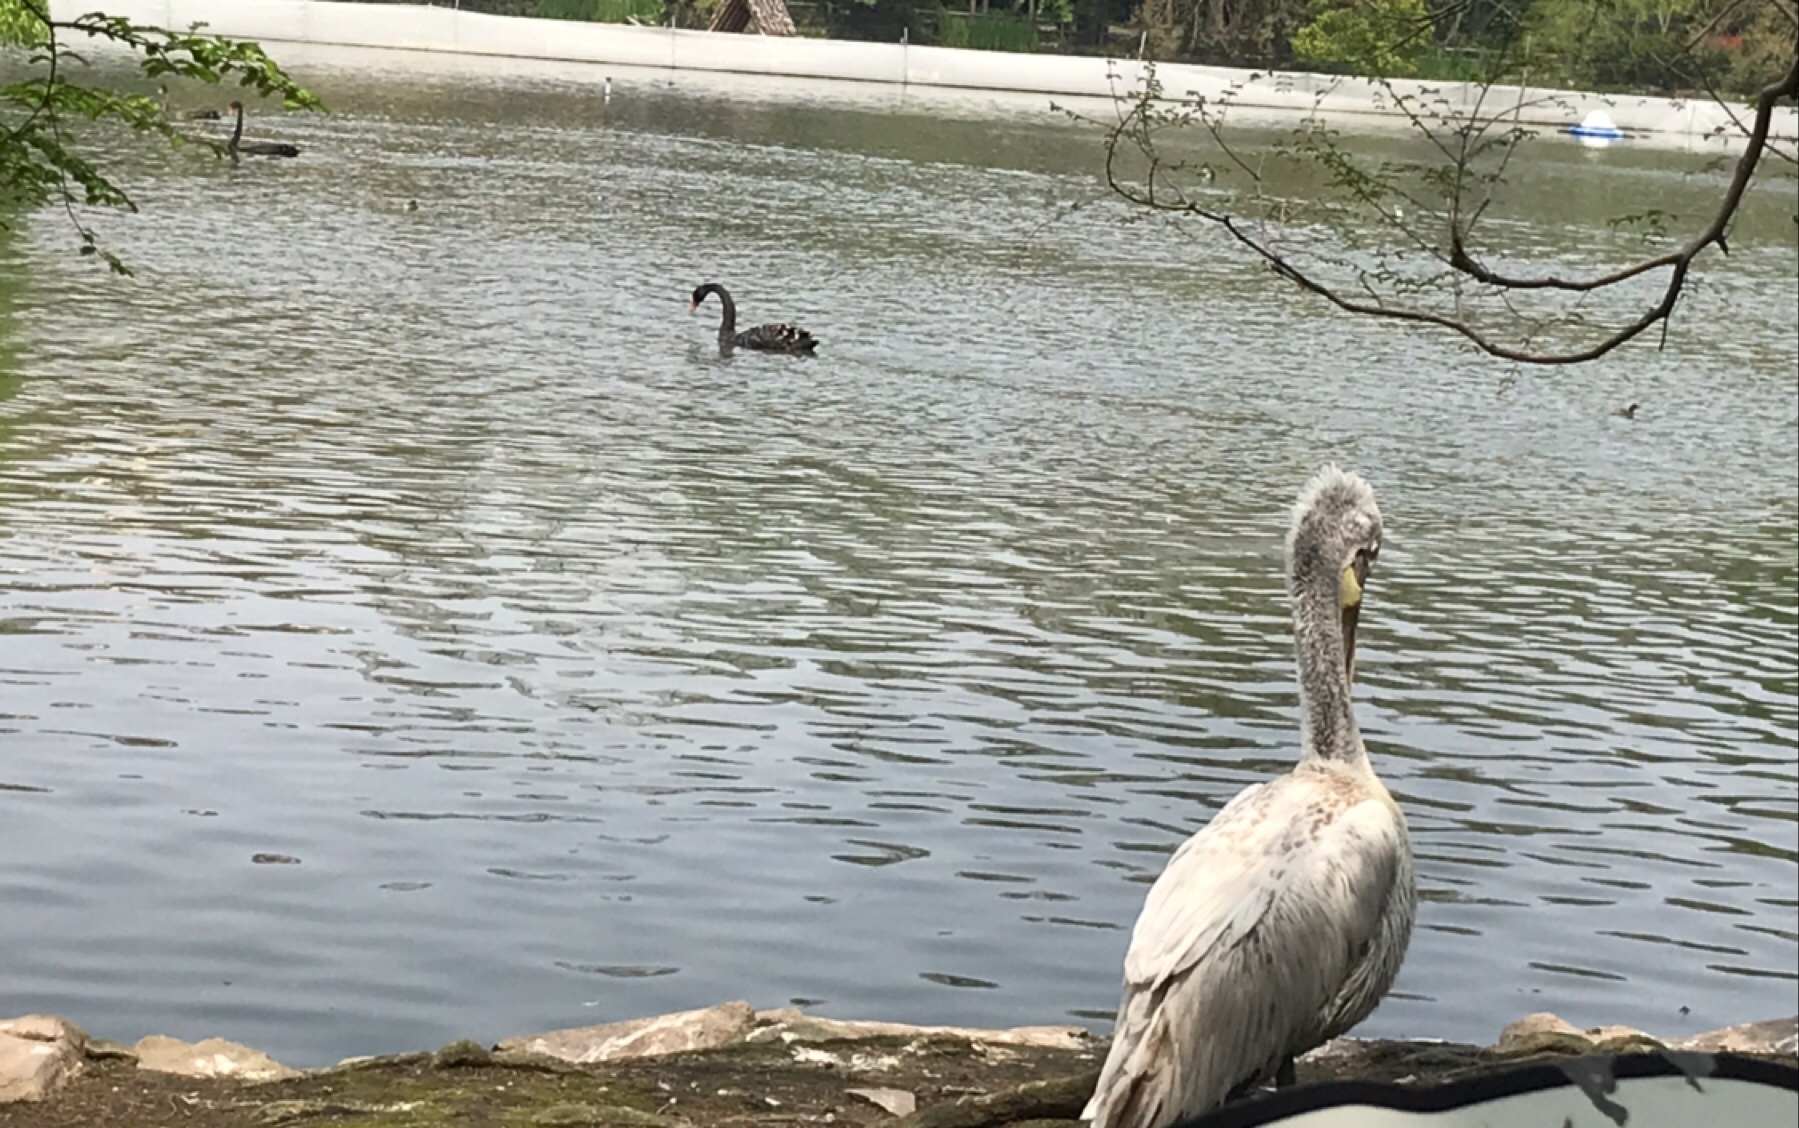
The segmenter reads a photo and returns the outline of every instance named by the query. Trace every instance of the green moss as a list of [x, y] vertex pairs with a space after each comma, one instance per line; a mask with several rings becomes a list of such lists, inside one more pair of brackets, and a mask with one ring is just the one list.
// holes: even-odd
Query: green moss
[[523, 1115], [515, 1114], [508, 1122], [524, 1128], [681, 1128], [681, 1121], [618, 1105], [562, 1103]]
[[1501, 1058], [1520, 1058], [1541, 1055], [1579, 1055], [1593, 1053], [1596, 1047], [1591, 1040], [1581, 1035], [1557, 1031], [1540, 1031], [1501, 1044], [1495, 1051]]
[[1639, 1033], [1621, 1035], [1600, 1041], [1596, 1047], [1596, 1051], [1609, 1054], [1654, 1053], [1667, 1049], [1666, 1045], [1653, 1037]]

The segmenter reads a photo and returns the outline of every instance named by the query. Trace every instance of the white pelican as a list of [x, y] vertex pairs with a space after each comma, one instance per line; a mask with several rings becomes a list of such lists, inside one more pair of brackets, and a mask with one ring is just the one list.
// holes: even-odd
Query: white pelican
[[1294, 1057], [1352, 1028], [1371, 1012], [1391, 986], [1407, 948], [1415, 914], [1413, 863], [1404, 815], [1372, 769], [1351, 708], [1355, 632], [1363, 585], [1379, 551], [1383, 524], [1372, 489], [1364, 479], [1330, 465], [1300, 492], [1286, 545], [1303, 722], [1300, 763], [1287, 775], [1248, 787], [1176, 851], [1148, 894], [1125, 958], [1123, 994], [1110, 1051], [1084, 1116], [1097, 1128], [1164, 1128], [1201, 1113], [1267, 1078], [1291, 1084]]

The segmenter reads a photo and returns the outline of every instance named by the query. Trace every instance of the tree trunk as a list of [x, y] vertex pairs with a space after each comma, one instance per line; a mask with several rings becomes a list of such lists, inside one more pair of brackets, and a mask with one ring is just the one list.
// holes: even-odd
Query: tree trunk
[[747, 31], [753, 19], [757, 29], [762, 35], [795, 36], [796, 28], [783, 0], [727, 0], [716, 12], [708, 27], [709, 31], [736, 33]]

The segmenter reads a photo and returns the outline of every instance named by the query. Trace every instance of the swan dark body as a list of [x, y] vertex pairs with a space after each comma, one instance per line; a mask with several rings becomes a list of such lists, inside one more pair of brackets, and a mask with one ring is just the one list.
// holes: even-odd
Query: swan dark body
[[172, 112], [169, 105], [168, 89], [166, 84], [161, 84], [158, 89], [161, 96], [162, 110], [165, 117], [173, 117], [180, 120], [196, 120], [215, 121], [222, 120], [222, 114], [216, 109], [200, 109]]
[[240, 154], [285, 158], [298, 157], [300, 149], [291, 143], [254, 141], [245, 143], [241, 141], [244, 123], [243, 104], [234, 100], [229, 107], [235, 113], [235, 126], [227, 145], [228, 152], [235, 165]]
[[736, 308], [733, 298], [723, 286], [716, 283], [706, 283], [693, 290], [689, 313], [696, 312], [706, 297], [716, 293], [723, 308], [723, 315], [718, 334], [720, 348], [741, 348], [767, 352], [810, 355], [815, 352], [817, 341], [808, 331], [788, 323], [758, 325], [740, 332], [736, 331]]

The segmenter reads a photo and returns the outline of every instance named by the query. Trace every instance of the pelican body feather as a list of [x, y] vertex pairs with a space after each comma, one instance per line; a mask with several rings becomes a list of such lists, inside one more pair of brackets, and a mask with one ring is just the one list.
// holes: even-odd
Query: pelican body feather
[[1290, 1074], [1293, 1058], [1351, 1029], [1375, 1009], [1397, 976], [1412, 930], [1416, 904], [1411, 846], [1403, 813], [1372, 770], [1350, 706], [1354, 624], [1369, 566], [1378, 553], [1381, 523], [1372, 491], [1362, 479], [1332, 467], [1315, 477], [1297, 503], [1287, 551], [1304, 722], [1301, 761], [1289, 774], [1245, 789], [1177, 850], [1148, 893], [1125, 959], [1123, 993], [1109, 1055], [1084, 1116], [1097, 1128], [1162, 1128], [1207, 1111], [1249, 1086]]

